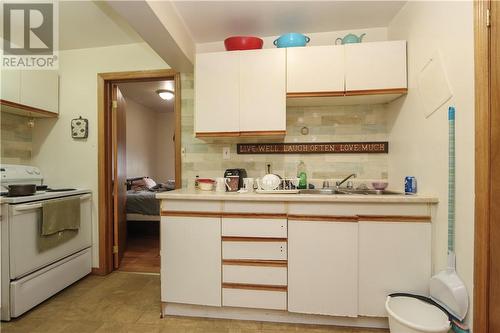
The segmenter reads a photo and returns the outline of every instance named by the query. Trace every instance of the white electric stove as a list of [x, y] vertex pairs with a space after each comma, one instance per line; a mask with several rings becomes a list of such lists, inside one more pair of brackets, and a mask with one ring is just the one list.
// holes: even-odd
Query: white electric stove
[[[0, 182], [2, 194], [0, 198], [0, 236], [1, 260], [0, 279], [1, 320], [8, 320], [19, 316], [56, 293], [80, 279], [91, 272], [91, 191], [82, 189], [66, 189], [39, 191], [32, 195], [11, 197], [3, 195], [8, 191], [5, 185], [22, 184], [30, 184], [43, 185], [43, 175], [37, 167], [22, 165], [0, 165]], [[44, 202], [66, 197], [80, 197], [80, 226], [75, 236], [48, 249], [41, 249], [39, 245], [43, 206]]]
[[1, 192], [0, 203], [15, 204], [33, 201], [37, 201], [81, 194], [88, 193], [91, 191], [83, 189], [63, 188], [58, 189], [50, 187], [46, 190], [37, 191], [36, 194], [25, 196], [21, 196], [9, 197], [7, 194], [8, 190], [6, 186], [20, 184], [34, 184], [38, 186], [43, 185], [43, 176], [39, 168], [33, 166], [21, 165], [4, 164], [0, 166], [0, 184]]

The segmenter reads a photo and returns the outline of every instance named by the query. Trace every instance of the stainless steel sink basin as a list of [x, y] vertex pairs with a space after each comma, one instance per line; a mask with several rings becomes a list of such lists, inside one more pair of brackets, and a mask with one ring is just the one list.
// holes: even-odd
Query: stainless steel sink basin
[[342, 189], [328, 188], [323, 188], [321, 189], [303, 189], [299, 191], [299, 194], [304, 194], [327, 195], [402, 195], [403, 193], [387, 190], [381, 190], [363, 189], [359, 190], [351, 189], [346, 189], [340, 188]]
[[402, 195], [403, 193], [398, 192], [394, 191], [386, 190], [362, 189], [364, 190], [348, 190], [342, 191], [346, 194], [361, 195]]

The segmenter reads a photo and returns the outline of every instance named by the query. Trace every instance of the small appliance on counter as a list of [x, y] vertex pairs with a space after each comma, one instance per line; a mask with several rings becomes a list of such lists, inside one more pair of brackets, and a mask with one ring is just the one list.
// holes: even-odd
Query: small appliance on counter
[[243, 187], [243, 178], [247, 178], [247, 173], [245, 169], [227, 169], [224, 173], [224, 178], [226, 178], [227, 190], [229, 192], [235, 192], [239, 190]]

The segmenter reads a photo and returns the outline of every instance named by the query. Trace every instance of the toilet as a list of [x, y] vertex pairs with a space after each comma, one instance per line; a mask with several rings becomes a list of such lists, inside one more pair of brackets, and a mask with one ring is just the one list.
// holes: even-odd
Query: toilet
[[451, 270], [444, 270], [430, 279], [430, 298], [424, 296], [401, 293], [390, 294], [387, 298], [385, 306], [388, 315], [390, 332], [395, 333], [445, 333], [449, 331], [451, 327], [451, 319], [460, 321], [464, 319], [468, 308], [468, 299], [465, 287], [456, 274]]

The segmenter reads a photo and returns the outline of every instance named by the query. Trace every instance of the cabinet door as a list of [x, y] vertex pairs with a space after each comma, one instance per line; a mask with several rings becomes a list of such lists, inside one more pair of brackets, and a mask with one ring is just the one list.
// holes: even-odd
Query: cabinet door
[[239, 52], [240, 56], [240, 99], [239, 104], [240, 108], [240, 119], [239, 126], [241, 132], [286, 131], [286, 53], [285, 49], [264, 49], [262, 50], [256, 50]]
[[293, 312], [315, 314], [343, 316], [357, 316], [358, 286], [357, 282], [358, 270], [357, 223], [322, 221], [297, 221], [289, 220], [288, 244], [289, 248], [288, 265], [288, 311]]
[[16, 103], [20, 103], [19, 92], [20, 94], [20, 70], [2, 70], [1, 77], [1, 99], [4, 100]]
[[29, 106], [58, 114], [59, 81], [58, 72], [51, 70], [25, 70], [21, 72], [21, 76], [20, 103]]
[[168, 217], [162, 217], [161, 224], [161, 298], [163, 302], [169, 302], [215, 306], [221, 306], [221, 251], [220, 218], [188, 217]]
[[407, 88], [406, 41], [388, 41], [386, 42], [378, 42], [351, 44], [345, 44], [345, 58], [346, 70], [345, 79], [346, 91], [371, 90], [402, 88]]
[[198, 54], [196, 58], [195, 71], [195, 133], [201, 133], [226, 132], [239, 132], [239, 57], [238, 52], [225, 52], [223, 53], [216, 53]]
[[287, 93], [306, 92], [344, 92], [344, 46], [316, 46], [314, 47], [299, 47], [287, 49]]
[[428, 291], [428, 283], [431, 276], [431, 223], [401, 222], [369, 222], [359, 222], [359, 314], [367, 316], [388, 316], [384, 308], [387, 295], [394, 292], [406, 292], [427, 295]]

